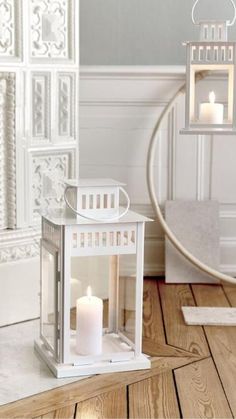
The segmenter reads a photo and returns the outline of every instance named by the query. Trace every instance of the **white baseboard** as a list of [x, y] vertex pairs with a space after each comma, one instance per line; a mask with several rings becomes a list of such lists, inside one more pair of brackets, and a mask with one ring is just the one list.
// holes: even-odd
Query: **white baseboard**
[[1, 280], [0, 301], [0, 327], [3, 326], [39, 317], [39, 307], [40, 309], [39, 300], [39, 257], [28, 259], [15, 262], [2, 264], [0, 267]]

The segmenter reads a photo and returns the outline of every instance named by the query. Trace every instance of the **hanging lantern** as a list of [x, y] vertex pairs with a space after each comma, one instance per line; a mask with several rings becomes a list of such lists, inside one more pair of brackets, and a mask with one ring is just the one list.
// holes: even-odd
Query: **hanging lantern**
[[[197, 0], [193, 6], [192, 15], [192, 22], [199, 27], [200, 33], [200, 40], [197, 42], [188, 42], [185, 44], [187, 51], [186, 82], [186, 101], [185, 128], [180, 132], [183, 134], [236, 134], [236, 42], [228, 42], [228, 27], [234, 25], [236, 18], [236, 9], [234, 1], [230, 0], [234, 8], [234, 17], [232, 21], [217, 20], [213, 21], [208, 20], [196, 21], [194, 16], [196, 7], [199, 1]], [[220, 101], [217, 94], [217, 79], [222, 78], [227, 80], [227, 86], [226, 99]], [[209, 74], [210, 78], [209, 83], [209, 89], [204, 89], [204, 92], [200, 92], [198, 80], [199, 78], [199, 73], [203, 75]]]
[[[68, 209], [68, 212], [55, 211], [42, 217], [41, 266], [41, 304], [40, 339], [34, 343], [37, 351], [57, 377], [66, 377], [151, 368], [148, 356], [142, 355], [142, 320], [144, 228], [147, 218], [129, 210], [129, 200], [120, 183], [110, 180], [94, 180], [90, 179], [68, 183], [65, 198], [68, 207], [73, 209], [74, 213]], [[126, 209], [119, 208], [119, 197], [120, 189], [125, 193], [128, 203]]]

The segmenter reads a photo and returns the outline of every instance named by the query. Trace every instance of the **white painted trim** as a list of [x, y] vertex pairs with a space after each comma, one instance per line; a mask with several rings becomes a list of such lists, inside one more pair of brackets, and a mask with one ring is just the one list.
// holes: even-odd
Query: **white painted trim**
[[134, 79], [162, 79], [183, 80], [185, 76], [185, 66], [80, 66], [80, 76], [81, 80], [86, 79], [100, 79], [105, 77], [107, 79]]
[[[95, 112], [95, 108], [99, 106], [112, 106], [118, 108], [118, 115], [122, 107], [163, 107], [167, 104], [168, 94], [168, 83], [163, 96], [158, 94], [158, 88], [154, 95], [146, 94], [146, 89], [142, 90], [142, 94], [139, 95], [139, 86], [143, 86], [143, 82], [150, 81], [157, 82], [157, 86], [162, 86], [169, 82], [172, 87], [184, 81], [185, 77], [185, 66], [82, 66], [80, 69], [80, 79], [82, 94], [80, 107], [87, 106], [91, 108], [91, 113]], [[175, 199], [175, 193], [176, 170], [177, 160], [175, 138], [172, 138], [171, 132], [175, 133], [178, 107], [177, 105], [171, 113], [167, 127], [169, 134], [169, 151], [172, 162], [168, 170], [169, 181], [168, 186], [168, 199]], [[121, 81], [127, 82], [127, 87], [132, 82], [136, 83], [137, 88], [134, 90], [127, 89], [127, 96], [119, 98], [112, 89], [105, 91], [105, 97], [98, 89], [93, 97], [93, 90], [89, 85], [94, 86], [93, 82], [99, 86], [107, 81], [111, 83], [114, 79], [114, 83]], [[198, 199], [205, 198], [205, 193], [208, 197], [208, 190], [204, 191], [204, 178], [209, 175], [204, 166], [204, 160], [207, 159], [207, 151], [202, 141], [198, 151], [198, 172], [196, 177], [196, 181], [198, 186]], [[27, 150], [34, 153], [41, 152], [49, 152], [53, 150], [59, 150], [74, 149], [76, 146], [74, 142], [69, 142], [66, 144], [59, 144], [39, 146], [31, 146]], [[149, 231], [146, 236], [146, 240], [147, 248], [154, 252], [163, 245], [164, 241], [163, 237], [157, 237], [155, 230], [152, 235]], [[236, 210], [229, 204], [228, 208], [221, 205], [220, 219], [236, 219]], [[146, 204], [134, 204], [133, 209], [151, 218], [155, 218], [151, 206]], [[148, 272], [163, 272], [163, 266], [157, 263], [145, 264], [145, 275]], [[164, 192], [162, 183], [161, 168], [164, 169], [159, 152], [159, 171], [158, 188], [162, 196]], [[222, 246], [234, 247], [234, 238], [222, 238], [221, 241]], [[72, 65], [67, 65], [60, 64], [60, 72], [69, 72], [76, 68]], [[56, 67], [45, 63], [43, 70], [50, 71]], [[7, 246], [9, 248], [14, 246], [14, 240], [9, 238]], [[25, 62], [19, 70], [14, 69], [22, 73], [26, 68]], [[24, 167], [23, 161], [18, 161], [18, 167]], [[13, 66], [9, 67], [3, 66], [4, 71], [8, 69], [13, 70]], [[31, 66], [36, 71], [38, 66]], [[16, 244], [23, 244], [20, 241]], [[23, 225], [24, 220], [20, 220]]]
[[204, 199], [204, 195], [205, 175], [205, 157], [206, 153], [205, 146], [205, 136], [201, 135], [197, 136], [197, 154], [196, 152], [197, 158], [197, 182], [196, 189], [197, 193], [196, 200], [200, 201]]
[[236, 265], [231, 264], [223, 265], [224, 264], [220, 265], [220, 271], [226, 274], [228, 274], [234, 277], [236, 277]]
[[223, 210], [225, 211], [220, 211], [220, 218], [223, 219], [235, 219], [236, 217], [236, 211], [230, 210], [226, 211], [228, 210]]

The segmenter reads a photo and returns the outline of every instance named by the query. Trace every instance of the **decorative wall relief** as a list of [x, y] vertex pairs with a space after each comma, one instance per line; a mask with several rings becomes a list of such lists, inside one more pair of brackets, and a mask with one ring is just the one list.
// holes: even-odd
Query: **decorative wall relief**
[[0, 229], [13, 228], [16, 226], [16, 157], [15, 134], [15, 77], [14, 73], [0, 73]]
[[5, 134], [7, 150], [7, 210], [8, 228], [13, 229], [16, 227], [16, 220], [17, 216], [16, 211], [17, 207], [16, 202], [16, 114], [16, 81], [14, 73], [8, 73], [6, 87], [6, 121]]
[[75, 103], [76, 81], [75, 74], [71, 73], [59, 73], [57, 81], [58, 103], [57, 109], [58, 127], [58, 137], [62, 138], [75, 140], [75, 117], [76, 101]]
[[7, 216], [6, 193], [6, 145], [4, 136], [5, 132], [5, 117], [6, 119], [5, 113], [6, 91], [6, 82], [5, 78], [0, 78], [0, 229], [7, 228]]
[[49, 140], [50, 134], [50, 80], [50, 73], [33, 73], [32, 78], [32, 132], [33, 139], [46, 141]]
[[73, 176], [74, 168], [74, 150], [69, 151], [65, 150], [62, 151], [40, 152], [35, 153], [32, 157], [31, 169], [32, 173], [31, 195], [32, 217], [33, 222], [38, 222], [40, 211], [61, 207], [64, 205], [64, 201], [63, 197], [64, 193], [64, 179]]
[[[74, 176], [74, 163], [77, 151], [78, 127], [77, 109], [78, 97], [77, 87], [79, 47], [78, 36], [79, 13], [79, 0], [0, 0], [0, 264], [1, 263], [37, 255], [39, 232], [37, 238], [37, 243], [28, 238], [26, 243], [25, 239], [16, 240], [14, 233], [24, 230], [24, 234], [33, 235], [32, 225], [36, 230], [40, 224], [39, 210], [61, 205], [63, 192], [62, 179]], [[1, 247], [1, 242], [9, 229], [15, 230], [8, 237], [5, 245]]]
[[21, 14], [21, 2], [18, 0], [1, 0], [0, 3], [0, 61], [16, 61], [20, 59], [21, 51]]
[[49, 60], [72, 61], [74, 57], [74, 43], [73, 18], [74, 0], [53, 0], [49, 1], [43, 0], [30, 0], [30, 26], [31, 30], [30, 51], [30, 56], [33, 61], [38, 60]]
[[40, 237], [41, 233], [39, 229], [30, 228], [28, 229], [16, 230], [14, 231], [8, 230], [1, 232], [0, 251], [0, 263], [8, 263], [13, 262], [24, 259], [35, 257], [39, 255], [40, 251], [39, 252]]

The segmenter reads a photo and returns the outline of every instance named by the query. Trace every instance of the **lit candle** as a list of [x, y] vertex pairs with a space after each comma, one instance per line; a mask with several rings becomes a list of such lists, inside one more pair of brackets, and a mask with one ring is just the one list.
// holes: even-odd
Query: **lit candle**
[[224, 105], [219, 103], [215, 103], [215, 99], [216, 99], [214, 91], [209, 94], [209, 103], [204, 103], [200, 104], [200, 112], [199, 119], [201, 123], [210, 124], [221, 124], [223, 123], [224, 111]]
[[77, 308], [76, 343], [76, 350], [78, 354], [83, 355], [98, 355], [102, 353], [102, 345], [103, 323], [103, 301], [96, 297], [91, 295], [91, 287], [88, 287], [87, 296], [82, 297], [77, 300]]

